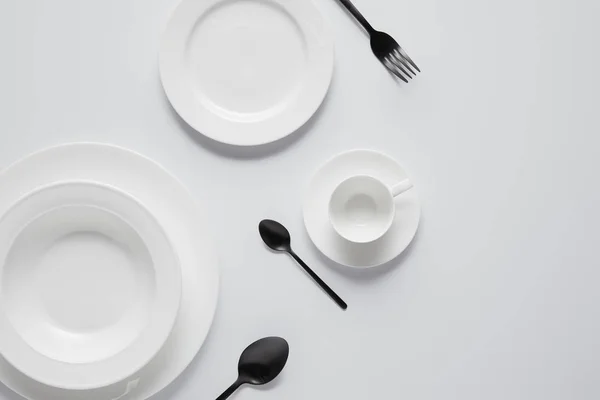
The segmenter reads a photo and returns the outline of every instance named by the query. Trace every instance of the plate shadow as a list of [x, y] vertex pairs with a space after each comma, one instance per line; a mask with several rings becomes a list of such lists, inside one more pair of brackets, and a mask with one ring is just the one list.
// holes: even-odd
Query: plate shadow
[[314, 127], [325, 111], [328, 106], [331, 88], [333, 81], [332, 77], [332, 83], [321, 104], [314, 114], [309, 119], [309, 120], [295, 131], [283, 138], [267, 144], [252, 146], [244, 146], [225, 144], [212, 139], [197, 131], [181, 118], [169, 101], [162, 87], [160, 87], [161, 95], [171, 114], [181, 128], [192, 141], [201, 147], [223, 157], [242, 159], [258, 159], [265, 158], [275, 153], [283, 151], [292, 146], [301, 139]]

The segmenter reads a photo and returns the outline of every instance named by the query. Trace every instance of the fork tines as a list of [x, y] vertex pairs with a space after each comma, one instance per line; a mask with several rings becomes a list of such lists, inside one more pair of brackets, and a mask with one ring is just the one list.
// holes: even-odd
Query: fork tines
[[408, 83], [407, 77], [411, 80], [416, 74], [415, 70], [419, 72], [421, 71], [417, 66], [412, 60], [404, 51], [401, 47], [397, 47], [391, 51], [388, 55], [383, 58], [383, 64], [395, 75], [399, 78]]

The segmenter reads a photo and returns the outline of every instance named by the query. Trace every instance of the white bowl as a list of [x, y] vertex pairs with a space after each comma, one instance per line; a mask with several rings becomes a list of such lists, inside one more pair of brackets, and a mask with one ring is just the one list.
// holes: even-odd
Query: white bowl
[[133, 197], [108, 185], [85, 181], [69, 181], [44, 186], [22, 197], [0, 219], [0, 353], [12, 365], [30, 378], [53, 387], [79, 390], [103, 387], [119, 381], [138, 371], [154, 357], [168, 338], [177, 316], [181, 297], [181, 273], [178, 259], [168, 238], [157, 220]]

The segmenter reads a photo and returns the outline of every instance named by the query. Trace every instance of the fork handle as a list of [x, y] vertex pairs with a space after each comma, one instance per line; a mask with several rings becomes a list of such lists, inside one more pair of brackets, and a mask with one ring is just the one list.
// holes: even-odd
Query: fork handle
[[339, 0], [339, 1], [356, 19], [365, 29], [369, 34], [371, 34], [376, 31], [374, 29], [365, 18], [358, 10], [350, 0]]

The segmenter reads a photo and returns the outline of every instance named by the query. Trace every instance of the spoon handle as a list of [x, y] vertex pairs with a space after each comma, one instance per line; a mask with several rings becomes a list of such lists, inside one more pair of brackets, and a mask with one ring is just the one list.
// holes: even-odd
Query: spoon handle
[[347, 304], [326, 284], [307, 264], [303, 262], [301, 258], [292, 251], [290, 250], [289, 254], [298, 262], [317, 284], [319, 284], [324, 291], [344, 310], [348, 309], [347, 308]]
[[242, 381], [238, 378], [224, 393], [219, 396], [216, 400], [224, 400], [229, 398], [244, 382]]

